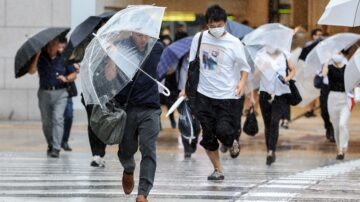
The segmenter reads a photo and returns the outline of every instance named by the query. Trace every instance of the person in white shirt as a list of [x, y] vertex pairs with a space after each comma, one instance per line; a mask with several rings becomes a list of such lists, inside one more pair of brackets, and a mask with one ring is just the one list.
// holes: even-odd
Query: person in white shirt
[[277, 49], [269, 46], [265, 46], [255, 61], [255, 65], [262, 73], [260, 81], [260, 91], [259, 102], [265, 127], [265, 136], [267, 151], [268, 151], [266, 160], [266, 164], [270, 166], [276, 160], [275, 152], [279, 134], [279, 123], [284, 114], [289, 103], [287, 97], [291, 92], [288, 83], [295, 75], [295, 69], [290, 61], [284, 53]]
[[[220, 162], [218, 147], [219, 149], [219, 141], [227, 147], [232, 148], [234, 143], [239, 149], [239, 145], [235, 140], [240, 130], [241, 97], [244, 93], [245, 86], [250, 68], [246, 61], [244, 48], [240, 40], [225, 31], [225, 27], [227, 18], [226, 11], [218, 5], [213, 5], [207, 9], [205, 17], [209, 30], [202, 32], [202, 36], [199, 55], [200, 59], [200, 73], [196, 101], [196, 118], [200, 121], [203, 132], [202, 140], [200, 143], [205, 149], [207, 154], [213, 165], [214, 171], [208, 178], [208, 180], [224, 180], [223, 168]], [[192, 42], [189, 61], [194, 61], [200, 36], [201, 33], [197, 33]], [[180, 92], [180, 96], [186, 96], [184, 90]]]

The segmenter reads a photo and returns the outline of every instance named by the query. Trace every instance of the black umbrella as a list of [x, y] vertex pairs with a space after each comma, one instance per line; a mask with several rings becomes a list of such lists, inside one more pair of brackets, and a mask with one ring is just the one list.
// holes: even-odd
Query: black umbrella
[[[116, 12], [110, 11], [112, 12], [105, 12], [97, 16], [91, 16], [89, 17], [75, 28], [70, 37], [69, 43], [68, 44], [64, 51], [64, 56], [62, 61], [63, 65], [67, 65], [75, 62], [79, 62], [82, 60], [86, 47], [93, 37], [92, 33], [99, 29], [102, 23], [104, 23], [112, 17]], [[72, 57], [72, 53], [75, 57], [74, 58], [70, 59]]]
[[113, 15], [114, 15], [119, 11], [109, 11], [105, 12], [97, 16], [99, 17], [106, 21], [110, 19]]
[[314, 41], [310, 44], [304, 47], [301, 52], [298, 59], [301, 60], [305, 61], [307, 56], [311, 51], [314, 48], [323, 40], [321, 39], [317, 40]]
[[32, 60], [37, 53], [51, 41], [56, 38], [64, 36], [68, 33], [70, 29], [66, 27], [52, 27], [44, 30], [38, 33], [27, 40], [20, 48], [17, 52], [15, 58], [15, 78], [18, 78], [24, 75], [28, 72], [28, 68]]

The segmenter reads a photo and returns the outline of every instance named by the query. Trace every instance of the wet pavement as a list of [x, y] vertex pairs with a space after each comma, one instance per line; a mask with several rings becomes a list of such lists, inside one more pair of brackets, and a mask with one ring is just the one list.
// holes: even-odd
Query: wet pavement
[[[346, 155], [346, 160], [342, 162], [335, 160], [336, 148], [334, 144], [327, 141], [324, 136], [324, 131], [320, 117], [306, 119], [302, 118], [291, 124], [289, 130], [280, 129], [280, 138], [276, 162], [271, 167], [265, 166], [265, 150], [263, 132], [254, 137], [249, 137], [243, 134], [241, 138], [241, 154], [237, 159], [233, 159], [227, 154], [222, 154], [221, 158], [225, 172], [225, 180], [221, 182], [210, 182], [205, 179], [212, 171], [212, 167], [201, 146], [191, 159], [184, 160], [181, 145], [178, 144], [178, 132], [174, 129], [169, 129], [169, 121], [163, 118], [163, 128], [158, 141], [158, 167], [154, 187], [149, 197], [149, 201], [156, 202], [173, 202], [182, 201], [186, 202], [225, 201], [360, 201], [360, 124], [360, 109], [353, 113], [350, 123], [350, 142], [349, 151]], [[75, 124], [71, 135], [70, 144], [74, 149], [71, 153], [62, 151], [59, 160], [46, 157], [46, 143], [41, 131], [40, 123], [11, 123], [1, 122], [0, 127], [0, 201], [87, 201], [91, 202], [100, 201], [135, 201], [136, 187], [134, 193], [128, 197], [123, 194], [121, 183], [122, 169], [116, 156], [117, 146], [112, 146], [107, 148], [105, 168], [96, 168], [90, 167], [91, 155], [87, 137], [85, 124]], [[299, 114], [301, 110], [294, 110], [293, 116]], [[137, 183], [138, 166], [135, 172], [135, 178]], [[258, 117], [262, 132], [262, 120]], [[139, 153], [136, 158], [139, 163]]]

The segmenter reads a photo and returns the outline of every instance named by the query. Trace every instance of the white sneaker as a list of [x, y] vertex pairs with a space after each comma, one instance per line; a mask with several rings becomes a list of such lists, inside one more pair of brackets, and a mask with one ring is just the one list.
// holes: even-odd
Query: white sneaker
[[105, 167], [105, 161], [103, 157], [101, 157], [100, 160], [100, 167]]
[[95, 155], [94, 157], [93, 155], [93, 160], [92, 160], [90, 165], [93, 167], [102, 167], [100, 166], [101, 164], [101, 157], [97, 155]]

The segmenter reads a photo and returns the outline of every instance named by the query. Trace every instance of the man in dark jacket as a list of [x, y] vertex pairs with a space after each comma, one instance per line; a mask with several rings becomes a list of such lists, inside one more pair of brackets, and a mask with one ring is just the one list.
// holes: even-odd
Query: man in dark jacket
[[[122, 183], [125, 194], [130, 194], [134, 187], [134, 177], [135, 163], [134, 156], [139, 146], [142, 158], [140, 165], [140, 170], [137, 201], [147, 201], [147, 197], [153, 185], [156, 167], [156, 142], [160, 129], [160, 116], [161, 112], [160, 105], [160, 100], [157, 83], [143, 73], [138, 71], [131, 82], [121, 91], [115, 97], [117, 102], [121, 105], [126, 105], [127, 119], [124, 135], [122, 142], [119, 146], [118, 156], [121, 163], [124, 168]], [[163, 48], [163, 47], [158, 41], [154, 46], [148, 57], [144, 62], [141, 68], [153, 78], [157, 78], [157, 67]], [[149, 37], [145, 35], [133, 33], [130, 39], [132, 43], [136, 45], [139, 55], [145, 55], [148, 45]]]

